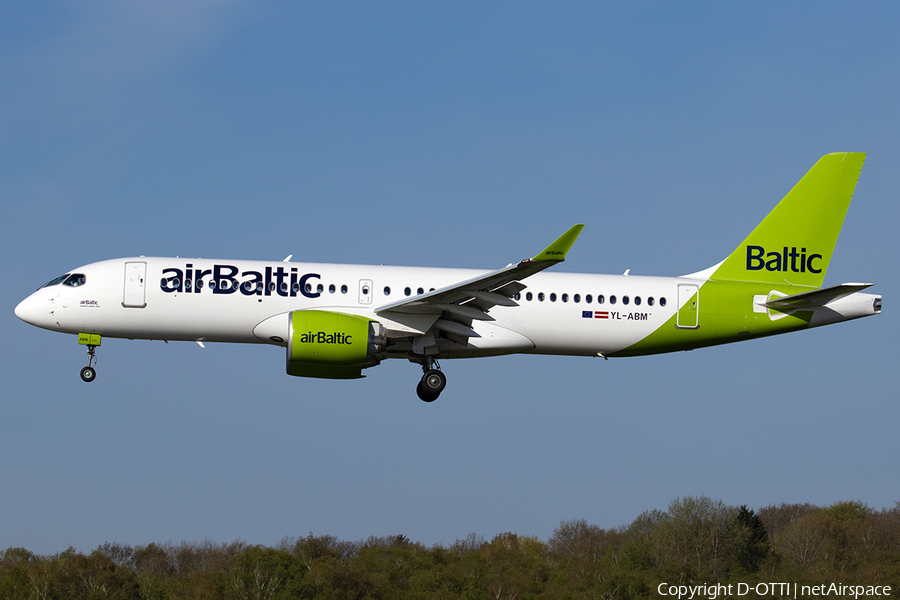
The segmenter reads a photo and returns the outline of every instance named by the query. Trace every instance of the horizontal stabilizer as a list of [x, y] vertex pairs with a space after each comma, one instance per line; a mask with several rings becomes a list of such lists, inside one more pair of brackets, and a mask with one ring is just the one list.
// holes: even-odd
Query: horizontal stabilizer
[[765, 303], [766, 307], [783, 312], [794, 310], [823, 306], [838, 299], [842, 298], [863, 290], [874, 285], [865, 283], [846, 283], [840, 285], [784, 297], [772, 298]]

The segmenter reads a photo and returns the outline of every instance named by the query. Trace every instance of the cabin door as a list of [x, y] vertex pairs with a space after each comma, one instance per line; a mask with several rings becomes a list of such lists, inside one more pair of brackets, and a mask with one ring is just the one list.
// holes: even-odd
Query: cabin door
[[679, 328], [688, 328], [695, 329], [699, 327], [699, 286], [694, 284], [678, 284], [678, 309], [676, 325]]
[[125, 307], [142, 308], [146, 307], [146, 292], [145, 287], [147, 262], [125, 262], [125, 273], [124, 296], [122, 305]]

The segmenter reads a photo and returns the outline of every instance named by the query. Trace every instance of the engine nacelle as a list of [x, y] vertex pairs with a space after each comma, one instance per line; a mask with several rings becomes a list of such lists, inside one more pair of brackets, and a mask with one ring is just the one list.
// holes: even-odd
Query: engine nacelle
[[360, 316], [327, 311], [305, 310], [289, 313], [289, 333], [287, 342], [287, 374], [296, 376], [341, 379], [362, 378], [361, 370], [380, 363], [376, 355], [384, 349], [383, 327], [379, 321]]

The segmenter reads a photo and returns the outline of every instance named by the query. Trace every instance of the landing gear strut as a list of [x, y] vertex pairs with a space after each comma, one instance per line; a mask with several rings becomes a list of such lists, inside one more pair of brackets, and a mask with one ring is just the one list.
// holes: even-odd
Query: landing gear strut
[[83, 381], [90, 383], [96, 378], [96, 371], [93, 365], [96, 359], [95, 353], [96, 351], [96, 346], [92, 345], [87, 345], [88, 350], [87, 351], [89, 359], [89, 364], [81, 370], [80, 374]]
[[425, 402], [432, 402], [438, 398], [440, 394], [446, 386], [446, 377], [441, 371], [436, 359], [427, 356], [421, 363], [423, 371], [423, 375], [416, 389], [418, 397]]

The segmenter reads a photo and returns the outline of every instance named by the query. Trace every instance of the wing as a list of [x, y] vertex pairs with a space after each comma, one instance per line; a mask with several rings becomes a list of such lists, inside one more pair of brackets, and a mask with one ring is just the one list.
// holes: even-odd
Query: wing
[[491, 321], [495, 320], [488, 313], [494, 306], [518, 306], [513, 297], [526, 287], [521, 281], [534, 274], [563, 261], [583, 228], [583, 223], [573, 226], [549, 246], [535, 256], [486, 274], [417, 296], [382, 306], [375, 310], [376, 315], [401, 323], [413, 316], [431, 317], [431, 327], [435, 327], [455, 342], [466, 344], [469, 337], [480, 337], [471, 327], [473, 320]]

